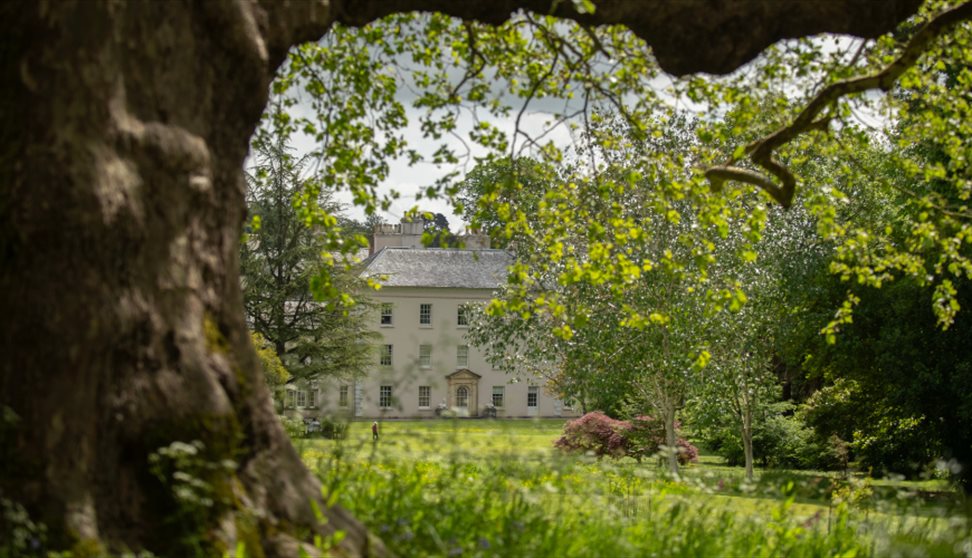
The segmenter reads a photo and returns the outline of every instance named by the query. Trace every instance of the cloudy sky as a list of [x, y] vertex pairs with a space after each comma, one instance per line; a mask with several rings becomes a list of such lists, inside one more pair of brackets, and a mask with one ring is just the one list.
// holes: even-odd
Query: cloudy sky
[[[381, 186], [381, 193], [396, 191], [401, 195], [382, 216], [387, 222], [397, 223], [406, 211], [418, 203], [421, 209], [446, 215], [454, 232], [463, 229], [462, 221], [446, 200], [416, 200], [417, 193], [448, 173], [457, 170], [463, 175], [475, 166], [474, 157], [484, 155], [485, 150], [468, 141], [469, 132], [476, 120], [468, 110], [462, 110], [457, 120], [457, 135], [468, 139], [465, 143], [455, 138], [449, 144], [458, 155], [466, 154], [458, 166], [438, 167], [429, 163], [419, 163], [411, 167], [404, 159], [390, 162], [390, 176]], [[543, 135], [543, 142], [552, 141], [561, 147], [567, 147], [572, 141], [570, 130], [564, 123], [551, 127], [556, 115], [578, 111], [580, 100], [568, 105], [563, 99], [532, 99], [520, 119], [520, 129], [535, 138]], [[419, 121], [422, 112], [412, 106], [416, 96], [412, 88], [400, 84], [397, 98], [406, 108], [409, 124], [404, 134], [411, 147], [425, 154], [432, 154], [443, 140], [433, 141], [422, 137]], [[858, 44], [856, 40], [831, 36], [826, 40], [821, 39], [824, 52], [842, 51], [849, 52]], [[517, 110], [513, 110], [510, 116], [499, 119], [479, 114], [480, 119], [487, 120], [505, 132], [508, 139], [513, 137], [516, 128]], [[661, 75], [650, 83], [659, 93], [670, 89], [673, 83], [670, 77]], [[347, 203], [347, 213], [355, 219], [364, 220], [363, 211], [351, 205], [349, 194], [338, 197]], [[313, 147], [312, 140], [306, 136], [298, 138], [294, 146], [298, 152], [307, 152]], [[697, 112], [703, 107], [685, 105], [688, 101], [684, 97], [676, 101], [665, 92], [662, 97], [668, 97], [682, 107]], [[303, 103], [294, 108], [298, 115], [312, 116], [309, 104]], [[520, 107], [522, 100], [504, 94], [504, 101], [511, 106]], [[456, 67], [454, 81], [461, 79], [462, 69]], [[524, 137], [518, 136], [517, 144], [522, 145]], [[505, 86], [498, 82], [497, 88]]]
[[[475, 119], [468, 110], [462, 110], [457, 120], [457, 135], [465, 139], [431, 140], [423, 137], [419, 120], [423, 112], [412, 107], [415, 96], [406, 88], [402, 87], [399, 91], [398, 99], [406, 108], [409, 124], [404, 133], [409, 142], [409, 147], [417, 149], [424, 154], [431, 154], [445, 140], [460, 158], [459, 165], [437, 166], [430, 163], [419, 163], [411, 167], [406, 160], [391, 161], [389, 178], [382, 183], [381, 190], [383, 194], [394, 190], [400, 193], [400, 198], [394, 201], [390, 210], [380, 215], [388, 222], [397, 223], [408, 210], [417, 204], [424, 210], [444, 214], [449, 220], [452, 229], [459, 232], [464, 226], [461, 219], [446, 200], [442, 199], [416, 201], [416, 193], [450, 172], [458, 170], [463, 175], [475, 167], [475, 157], [485, 155], [487, 150], [467, 140]], [[567, 124], [553, 125], [556, 115], [579, 109], [559, 99], [540, 99], [531, 101], [520, 119], [520, 129], [535, 138], [543, 135], [543, 142], [552, 141], [561, 147], [570, 144], [572, 140]], [[512, 138], [516, 128], [517, 111], [507, 117], [495, 118], [479, 113], [479, 119], [488, 121], [505, 132], [508, 138]], [[313, 149], [313, 139], [307, 136], [300, 135], [295, 137], [294, 148], [299, 153], [305, 153]], [[364, 220], [363, 211], [350, 203], [350, 195], [343, 192], [339, 199], [347, 203], [347, 213], [355, 219]], [[296, 115], [312, 116], [312, 111], [306, 103], [302, 103], [293, 109]], [[525, 139], [521, 135], [517, 139], [517, 145], [521, 145]]]

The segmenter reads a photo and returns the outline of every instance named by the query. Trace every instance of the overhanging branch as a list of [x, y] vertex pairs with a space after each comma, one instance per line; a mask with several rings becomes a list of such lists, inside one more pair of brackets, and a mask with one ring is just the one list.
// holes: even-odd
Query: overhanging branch
[[794, 175], [773, 156], [777, 150], [801, 135], [812, 130], [826, 131], [830, 120], [829, 116], [817, 117], [826, 109], [844, 97], [874, 89], [887, 91], [895, 84], [902, 74], [913, 66], [933, 41], [959, 23], [972, 19], [972, 0], [937, 15], [918, 30], [905, 46], [900, 56], [878, 72], [832, 83], [811, 99], [792, 123], [746, 145], [743, 153], [753, 163], [777, 178], [779, 185], [764, 174], [734, 165], [738, 158], [733, 158], [725, 164], [711, 167], [705, 172], [713, 191], [720, 191], [726, 181], [733, 180], [757, 186], [764, 190], [786, 209], [790, 206], [795, 193], [796, 181]]

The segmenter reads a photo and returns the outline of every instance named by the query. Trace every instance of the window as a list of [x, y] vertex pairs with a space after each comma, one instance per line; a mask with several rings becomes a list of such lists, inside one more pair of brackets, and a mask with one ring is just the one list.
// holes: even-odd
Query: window
[[431, 359], [432, 345], [420, 345], [419, 350], [419, 366], [426, 368], [431, 367]]
[[296, 391], [296, 401], [297, 407], [306, 407], [306, 402], [307, 392], [303, 390]]
[[501, 408], [504, 406], [505, 386], [492, 386], [492, 405], [495, 407]]
[[469, 389], [465, 386], [459, 386], [456, 391], [456, 403], [457, 407], [464, 408], [468, 407]]
[[431, 386], [419, 386], [418, 397], [418, 404], [419, 408], [429, 408], [431, 399]]
[[391, 344], [387, 344], [382, 346], [380, 358], [380, 364], [384, 366], [392, 366], [392, 350], [393, 346]]
[[432, 322], [431, 320], [432, 306], [431, 304], [420, 304], [420, 317], [419, 324], [425, 326], [431, 326]]
[[381, 305], [381, 309], [380, 326], [389, 326], [393, 325], [393, 305], [390, 303], [384, 303]]
[[296, 392], [292, 390], [288, 390], [286, 393], [286, 408], [294, 408], [296, 404]]
[[388, 385], [380, 385], [379, 403], [379, 407], [384, 408], [388, 408], [392, 406], [392, 386]]
[[469, 349], [468, 345], [459, 345], [457, 348], [457, 367], [468, 367], [468, 355]]
[[457, 326], [469, 326], [468, 322], [467, 309], [465, 305], [459, 305], [457, 312]]
[[318, 392], [316, 389], [308, 390], [308, 400], [307, 398], [308, 407], [317, 407], [317, 398]]
[[339, 387], [339, 403], [338, 403], [340, 407], [348, 407], [348, 402], [349, 390], [347, 385], [343, 385]]
[[538, 405], [538, 394], [539, 388], [536, 386], [528, 386], [527, 404], [528, 408], [536, 408]]

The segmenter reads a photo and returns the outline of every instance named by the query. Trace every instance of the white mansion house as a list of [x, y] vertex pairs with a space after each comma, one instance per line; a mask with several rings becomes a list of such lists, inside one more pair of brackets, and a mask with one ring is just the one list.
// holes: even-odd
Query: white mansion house
[[421, 243], [422, 223], [404, 223], [397, 225], [382, 225], [376, 231], [371, 256], [363, 262], [361, 276], [380, 280], [383, 287], [371, 296], [377, 302], [373, 317], [374, 328], [381, 338], [372, 371], [363, 378], [345, 383], [335, 380], [324, 380], [302, 386], [288, 387], [287, 414], [314, 415], [347, 415], [364, 418], [432, 418], [442, 407], [460, 416], [481, 416], [488, 409], [495, 408], [497, 417], [547, 417], [572, 416], [576, 414], [546, 392], [540, 383], [523, 380], [516, 382], [501, 370], [493, 369], [480, 351], [466, 340], [466, 304], [488, 301], [505, 280], [511, 256], [507, 251], [484, 248], [487, 243], [480, 235], [464, 238], [467, 249], [424, 248]]

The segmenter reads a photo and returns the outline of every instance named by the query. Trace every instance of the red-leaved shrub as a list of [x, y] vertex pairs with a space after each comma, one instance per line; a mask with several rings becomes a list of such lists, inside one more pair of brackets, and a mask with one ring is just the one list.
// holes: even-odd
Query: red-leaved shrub
[[[589, 452], [599, 457], [606, 455], [614, 457], [630, 456], [640, 460], [657, 454], [665, 443], [665, 432], [663, 423], [648, 416], [638, 416], [632, 421], [615, 420], [600, 412], [592, 412], [564, 425], [564, 435], [555, 442], [555, 446], [566, 452]], [[678, 459], [681, 464], [697, 461], [698, 451], [696, 447], [680, 436], [675, 440], [678, 451]], [[681, 426], [676, 421], [676, 431]]]
[[613, 419], [601, 412], [597, 411], [588, 413], [577, 419], [569, 422], [564, 427], [564, 435], [555, 442], [555, 446], [567, 452], [591, 452], [597, 456], [609, 455], [615, 457], [620, 457], [626, 455], [627, 445], [623, 432], [630, 428], [630, 423]]

